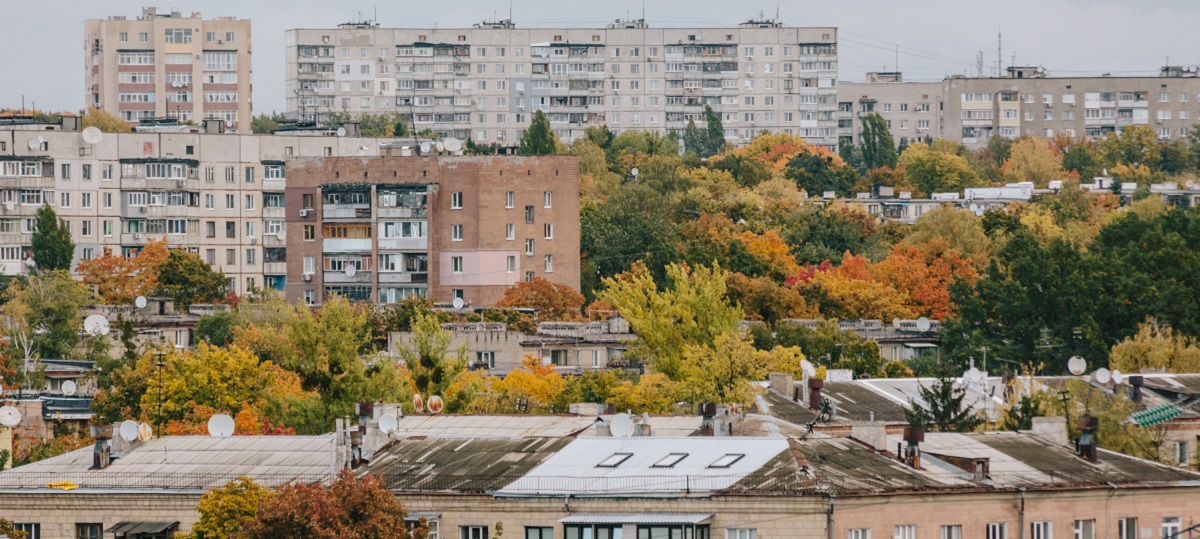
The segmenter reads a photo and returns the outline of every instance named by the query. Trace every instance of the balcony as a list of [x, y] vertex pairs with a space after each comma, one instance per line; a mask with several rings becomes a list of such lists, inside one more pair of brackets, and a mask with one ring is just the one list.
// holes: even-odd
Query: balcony
[[371, 271], [356, 271], [353, 276], [348, 275], [342, 271], [325, 271], [322, 276], [325, 284], [370, 284], [373, 280]]
[[281, 238], [279, 234], [271, 233], [265, 233], [261, 238], [261, 244], [265, 247], [286, 247], [286, 239]]
[[285, 207], [264, 207], [262, 210], [262, 217], [265, 219], [285, 219]]
[[263, 273], [269, 275], [285, 275], [287, 270], [286, 262], [265, 262], [263, 265]]
[[0, 187], [8, 189], [22, 188], [23, 189], [55, 189], [55, 181], [53, 177], [33, 176], [20, 176], [18, 177], [0, 177]]
[[419, 219], [426, 218], [428, 214], [427, 207], [382, 207], [378, 208], [378, 215], [379, 219]]
[[427, 283], [427, 278], [428, 274], [424, 272], [419, 273], [409, 272], [381, 272], [379, 275], [379, 284], [403, 284], [407, 283], [418, 284], [422, 284]]
[[322, 218], [326, 220], [335, 219], [370, 219], [372, 214], [370, 206], [364, 205], [335, 205], [331, 204], [322, 206]]
[[148, 234], [142, 233], [122, 233], [120, 236], [121, 245], [132, 245], [143, 244], [147, 241]]
[[378, 240], [378, 246], [379, 250], [398, 250], [409, 251], [416, 250], [425, 251], [428, 247], [428, 238], [387, 238]]
[[368, 253], [372, 251], [372, 240], [369, 238], [356, 239], [335, 238], [333, 239], [323, 239], [323, 251], [329, 253]]

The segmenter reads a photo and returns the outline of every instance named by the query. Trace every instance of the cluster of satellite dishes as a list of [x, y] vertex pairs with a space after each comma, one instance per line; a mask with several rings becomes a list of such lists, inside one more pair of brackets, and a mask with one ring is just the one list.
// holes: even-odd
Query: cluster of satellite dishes
[[461, 141], [455, 138], [446, 138], [442, 140], [431, 142], [427, 141], [419, 144], [421, 155], [427, 155], [435, 151], [438, 153], [447, 152], [453, 154], [458, 154], [462, 149], [462, 145]]
[[[1092, 373], [1091, 378], [1096, 382], [1103, 385], [1111, 382], [1115, 384], [1120, 384], [1125, 381], [1126, 375], [1117, 370], [1110, 370], [1102, 367], [1096, 370]], [[1087, 363], [1085, 359], [1079, 356], [1073, 356], [1068, 361], [1068, 370], [1074, 375], [1079, 376], [1085, 374], [1087, 367]]]
[[131, 420], [126, 420], [119, 425], [117, 434], [124, 440], [128, 442], [138, 441], [145, 442], [152, 438], [154, 434], [152, 427], [148, 424], [143, 422], [141, 423]]
[[[927, 332], [931, 329], [932, 325], [931, 321], [925, 317], [920, 317], [915, 322], [916, 330], [923, 333]], [[900, 318], [894, 318], [892, 321], [893, 328], [899, 330], [902, 326], [902, 322]]]
[[415, 394], [413, 400], [413, 406], [416, 412], [420, 413], [426, 410], [433, 414], [440, 413], [444, 408], [444, 401], [440, 396], [434, 395], [429, 397], [427, 403], [425, 400], [420, 394]]
[[[86, 317], [84, 321], [84, 331], [90, 336], [107, 335], [110, 331], [110, 324], [107, 318], [101, 314], [93, 314]], [[139, 309], [144, 309], [148, 303], [146, 296], [138, 296], [135, 300], [135, 306]]]

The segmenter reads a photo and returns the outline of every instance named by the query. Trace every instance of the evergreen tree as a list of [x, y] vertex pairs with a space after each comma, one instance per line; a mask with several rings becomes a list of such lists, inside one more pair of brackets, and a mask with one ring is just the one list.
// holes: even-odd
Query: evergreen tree
[[523, 155], [551, 155], [556, 153], [557, 146], [554, 134], [550, 127], [548, 120], [542, 111], [538, 110], [534, 115], [530, 127], [526, 129], [521, 139], [518, 152]]
[[725, 144], [724, 128], [719, 115], [713, 111], [711, 107], [707, 105], [705, 107], [705, 117], [708, 139], [707, 151], [709, 152], [706, 156], [714, 155], [721, 152]]
[[862, 128], [860, 146], [864, 167], [869, 170], [884, 167], [895, 167], [897, 162], [897, 155], [894, 141], [885, 119], [879, 113], [873, 113], [862, 118]]
[[698, 128], [693, 120], [689, 120], [682, 137], [685, 152], [691, 152], [701, 157], [706, 157], [708, 142], [707, 133], [702, 131]]
[[62, 270], [70, 270], [75, 246], [71, 239], [70, 231], [61, 222], [52, 208], [47, 204], [38, 210], [36, 217], [36, 229], [33, 234], [31, 242], [34, 261], [38, 269], [43, 271]]
[[984, 420], [963, 405], [966, 389], [962, 387], [956, 387], [952, 376], [942, 373], [930, 388], [923, 385], [919, 388], [920, 399], [923, 403], [910, 400], [910, 408], [905, 410], [906, 417], [910, 425], [917, 427], [936, 425], [941, 432], [971, 432]]

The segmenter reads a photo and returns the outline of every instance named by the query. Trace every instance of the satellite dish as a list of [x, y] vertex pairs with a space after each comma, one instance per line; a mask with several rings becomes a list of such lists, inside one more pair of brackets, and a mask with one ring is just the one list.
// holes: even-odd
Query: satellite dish
[[983, 379], [982, 372], [975, 368], [976, 367], [972, 367], [964, 372], [963, 378], [971, 382], [976, 383]]
[[1116, 384], [1122, 384], [1125, 380], [1125, 375], [1118, 370], [1113, 369], [1111, 373], [1111, 377], [1112, 381]]
[[77, 385], [74, 381], [68, 380], [62, 384], [62, 393], [67, 396], [74, 396], [77, 390]]
[[82, 132], [82, 138], [86, 143], [94, 145], [99, 143], [103, 138], [103, 132], [98, 128], [94, 126], [86, 127]]
[[460, 140], [456, 138], [448, 138], [443, 141], [444, 147], [446, 151], [453, 152], [457, 152], [461, 150], [462, 146]]
[[383, 434], [390, 434], [398, 430], [398, 420], [396, 416], [391, 414], [384, 414], [379, 418], [378, 427]]
[[424, 400], [420, 394], [415, 394], [413, 400], [413, 406], [415, 411], [419, 413], [424, 411]]
[[213, 437], [228, 437], [233, 435], [235, 428], [235, 424], [233, 418], [226, 414], [214, 414], [207, 423], [209, 435]]
[[30, 139], [27, 144], [29, 149], [35, 151], [40, 149], [45, 140], [42, 136], [37, 136]]
[[139, 438], [139, 424], [132, 420], [126, 420], [121, 423], [118, 430], [120, 437], [127, 442], [131, 442]]
[[456, 297], [452, 299], [452, 304], [455, 309], [459, 309], [463, 308], [464, 304], [464, 299], [460, 297]]
[[147, 303], [147, 298], [144, 296], [138, 296], [135, 300], [135, 304], [137, 308], [141, 309], [146, 307]]
[[813, 364], [807, 360], [801, 360], [801, 368], [803, 375], [807, 378], [811, 378], [815, 377], [816, 370]]
[[351, 265], [347, 265], [344, 270], [345, 275], [352, 278], [356, 275], [357, 271], [355, 266]]
[[1086, 371], [1087, 365], [1085, 359], [1079, 356], [1072, 356], [1068, 361], [1068, 368], [1071, 373], [1076, 376], [1081, 375]]
[[1097, 382], [1101, 384], [1107, 384], [1111, 379], [1111, 374], [1109, 370], [1105, 368], [1100, 368], [1095, 371], [1094, 375]]
[[638, 168], [635, 167], [631, 169], [630, 174], [635, 178], [638, 176], [639, 172]]
[[893, 318], [892, 323], [893, 328], [897, 330], [901, 329], [901, 320], [898, 318]]
[[109, 323], [106, 317], [100, 314], [93, 314], [85, 318], [84, 323], [84, 331], [93, 336], [98, 335], [106, 335], [109, 331]]
[[441, 152], [445, 150], [445, 146], [443, 142], [442, 141], [438, 141], [435, 143], [435, 147], [438, 152]]
[[427, 407], [429, 412], [435, 414], [440, 413], [444, 408], [444, 401], [440, 396], [434, 395], [429, 398], [428, 406]]
[[427, 154], [430, 152], [431, 146], [429, 142], [422, 142], [419, 147], [420, 147], [421, 154]]
[[10, 406], [0, 407], [0, 426], [9, 427], [14, 427], [20, 424], [21, 420], [21, 413], [16, 407]]
[[282, 241], [287, 239], [286, 238], [286, 233], [284, 230], [280, 230], [277, 234], [278, 239]]
[[917, 329], [921, 332], [925, 332], [929, 331], [931, 327], [931, 323], [928, 319], [924, 317], [917, 318], [916, 325]]
[[151, 426], [144, 422], [138, 425], [137, 436], [138, 440], [143, 442], [147, 441], [153, 437], [153, 430]]
[[633, 423], [631, 417], [627, 414], [616, 414], [610, 421], [610, 431], [612, 436], [625, 438], [633, 436]]
[[347, 130], [343, 127], [339, 127], [336, 131], [336, 135], [339, 137], [345, 137], [347, 133]]

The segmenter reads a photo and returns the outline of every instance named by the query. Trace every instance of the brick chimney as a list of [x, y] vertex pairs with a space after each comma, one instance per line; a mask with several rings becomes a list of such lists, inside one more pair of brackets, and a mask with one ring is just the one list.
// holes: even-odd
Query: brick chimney
[[809, 408], [815, 411], [820, 409], [822, 397], [822, 390], [824, 383], [823, 379], [813, 378], [808, 380], [809, 393], [808, 400]]

